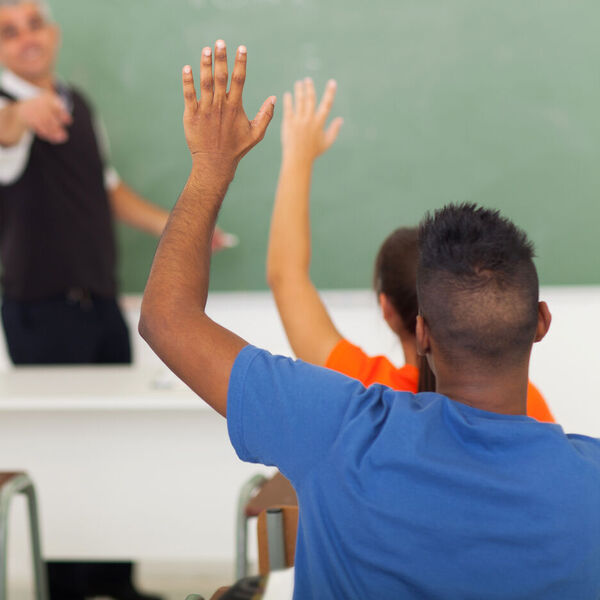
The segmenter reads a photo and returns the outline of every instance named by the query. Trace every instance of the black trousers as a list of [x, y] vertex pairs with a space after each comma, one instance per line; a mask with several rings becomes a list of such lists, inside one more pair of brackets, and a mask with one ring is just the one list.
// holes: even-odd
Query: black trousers
[[[51, 364], [122, 364], [131, 362], [131, 351], [128, 329], [115, 299], [98, 298], [79, 290], [74, 290], [67, 295], [42, 301], [24, 302], [4, 298], [2, 305], [2, 318], [9, 355], [15, 365]], [[117, 595], [122, 590], [131, 588], [132, 562], [81, 562], [53, 561], [48, 563], [48, 571], [51, 600], [78, 600], [95, 595]]]
[[4, 298], [2, 305], [2, 317], [7, 345], [12, 362], [16, 365], [51, 364], [127, 364], [131, 362], [131, 352], [129, 334], [121, 312], [115, 299], [92, 296], [82, 291], [74, 291], [70, 295], [41, 301], [25, 302]]

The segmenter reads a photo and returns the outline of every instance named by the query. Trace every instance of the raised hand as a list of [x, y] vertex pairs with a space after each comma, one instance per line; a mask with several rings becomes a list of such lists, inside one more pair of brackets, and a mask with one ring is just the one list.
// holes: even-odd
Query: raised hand
[[311, 243], [310, 218], [310, 202], [311, 180], [314, 160], [334, 143], [342, 124], [342, 118], [337, 118], [326, 128], [336, 91], [336, 83], [330, 80], [318, 108], [313, 83], [309, 78], [295, 84], [295, 105], [291, 93], [285, 94], [282, 133], [283, 156], [272, 219], [267, 259], [267, 279], [274, 296], [281, 319], [291, 346], [297, 357], [317, 365], [325, 365], [330, 353], [342, 338], [330, 317], [310, 277]]
[[72, 119], [59, 96], [53, 92], [46, 91], [31, 99], [17, 102], [17, 117], [24, 125], [42, 139], [54, 144], [60, 144], [68, 141], [68, 134], [67, 127], [72, 123]]
[[228, 78], [227, 56], [225, 42], [218, 40], [215, 45], [214, 75], [212, 49], [206, 46], [202, 52], [200, 75], [200, 99], [198, 100], [191, 67], [186, 65], [183, 70], [183, 84], [185, 108], [183, 121], [187, 143], [194, 161], [201, 161], [204, 167], [208, 166], [211, 174], [232, 178], [236, 167], [242, 157], [263, 138], [274, 113], [275, 97], [271, 96], [265, 101], [254, 119], [250, 122], [243, 108], [242, 97], [246, 74], [247, 50], [243, 45], [238, 48], [229, 91], [227, 91]]
[[328, 128], [324, 128], [335, 98], [337, 83], [333, 80], [329, 81], [320, 103], [317, 108], [314, 84], [310, 78], [295, 82], [294, 97], [289, 92], [284, 95], [284, 107], [282, 131], [283, 158], [311, 162], [331, 147], [338, 135], [344, 120], [338, 117], [332, 121]]
[[144, 295], [139, 329], [142, 335], [166, 364], [202, 398], [223, 416], [227, 415], [227, 397], [230, 374], [234, 361], [246, 342], [210, 319], [205, 312], [209, 284], [211, 247], [219, 210], [239, 160], [263, 138], [274, 111], [275, 97], [268, 97], [252, 122], [248, 120], [242, 105], [242, 95], [246, 72], [246, 47], [238, 48], [230, 87], [227, 93], [228, 78], [226, 50], [224, 41], [216, 41], [214, 73], [211, 48], [203, 48], [200, 78], [201, 97], [198, 101], [191, 68], [183, 68], [183, 83], [185, 104], [184, 125], [187, 142], [193, 157], [192, 172], [172, 212], [157, 249]]

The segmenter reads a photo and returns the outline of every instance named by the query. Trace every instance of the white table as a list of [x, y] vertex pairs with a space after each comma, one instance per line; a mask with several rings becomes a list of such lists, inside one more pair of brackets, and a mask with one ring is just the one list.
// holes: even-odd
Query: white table
[[265, 468], [246, 464], [238, 460], [229, 442], [225, 421], [190, 390], [161, 367], [30, 367], [10, 370], [0, 374], [0, 470], [24, 469], [30, 473], [38, 487], [45, 554], [51, 558], [118, 558], [228, 561], [234, 557], [234, 520], [236, 495], [242, 483], [255, 472], [265, 472]]
[[7, 411], [88, 411], [131, 410], [137, 411], [158, 410], [172, 411], [177, 410], [212, 411], [209, 407], [182, 382], [166, 369], [161, 367], [97, 366], [47, 367], [35, 366], [12, 368], [0, 374], [0, 413]]

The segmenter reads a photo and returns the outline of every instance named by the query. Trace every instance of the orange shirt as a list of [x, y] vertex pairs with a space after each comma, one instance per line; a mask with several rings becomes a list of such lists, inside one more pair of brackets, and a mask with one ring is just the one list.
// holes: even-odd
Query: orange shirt
[[[376, 383], [382, 384], [397, 390], [417, 393], [419, 372], [417, 367], [410, 365], [406, 365], [400, 368], [395, 367], [388, 359], [382, 356], [370, 357], [359, 348], [346, 340], [342, 340], [333, 350], [328, 358], [325, 366], [359, 380], [366, 386]], [[537, 388], [529, 381], [527, 400], [527, 415], [539, 421], [555, 423], [555, 421], [543, 397]]]

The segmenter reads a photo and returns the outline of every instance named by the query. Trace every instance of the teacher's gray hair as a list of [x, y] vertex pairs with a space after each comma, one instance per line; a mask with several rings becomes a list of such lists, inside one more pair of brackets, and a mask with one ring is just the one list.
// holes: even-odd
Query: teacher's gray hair
[[23, 4], [32, 4], [36, 5], [39, 9], [41, 14], [48, 20], [52, 20], [52, 15], [50, 7], [46, 0], [0, 0], [0, 8], [7, 6], [13, 6]]

